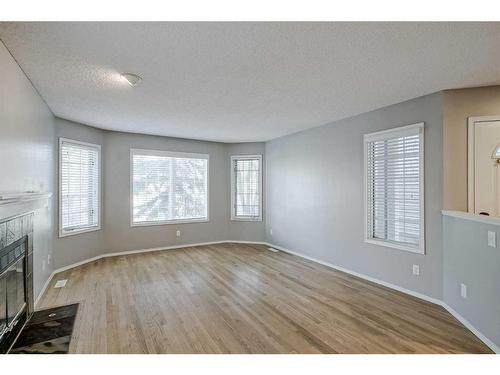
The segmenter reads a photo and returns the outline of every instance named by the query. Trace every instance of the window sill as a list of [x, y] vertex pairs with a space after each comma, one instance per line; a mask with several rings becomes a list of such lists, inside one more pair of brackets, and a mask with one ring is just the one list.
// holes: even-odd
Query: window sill
[[186, 224], [203, 223], [207, 223], [210, 221], [207, 217], [203, 219], [199, 219], [173, 220], [166, 221], [150, 222], [140, 222], [136, 223], [132, 222], [130, 224], [131, 227], [139, 227], [156, 226], [165, 225]]
[[261, 222], [263, 221], [262, 218], [243, 217], [242, 217], [231, 217], [231, 221], [248, 222]]
[[97, 226], [99, 227], [91, 227], [79, 230], [67, 231], [60, 231], [59, 234], [59, 238], [67, 237], [80, 234], [92, 232], [96, 231], [101, 230], [101, 226]]
[[380, 246], [392, 248], [412, 253], [424, 255], [425, 253], [424, 249], [422, 248], [417, 248], [392, 242], [374, 239], [369, 238], [365, 238], [364, 242]]

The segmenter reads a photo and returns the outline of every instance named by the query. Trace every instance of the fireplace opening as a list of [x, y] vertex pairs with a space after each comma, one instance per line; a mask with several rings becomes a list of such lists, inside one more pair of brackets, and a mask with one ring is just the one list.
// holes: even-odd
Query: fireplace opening
[[0, 285], [2, 285], [3, 292], [0, 292], [0, 308], [0, 335], [7, 331], [12, 330], [20, 314], [26, 306], [25, 279], [24, 261], [26, 250], [27, 236], [17, 241], [13, 244], [1, 250], [0, 251], [0, 259], [5, 259], [5, 265], [0, 270]]
[[32, 213], [0, 223], [0, 353], [7, 352], [15, 340], [19, 332], [29, 317], [33, 306], [32, 285]]

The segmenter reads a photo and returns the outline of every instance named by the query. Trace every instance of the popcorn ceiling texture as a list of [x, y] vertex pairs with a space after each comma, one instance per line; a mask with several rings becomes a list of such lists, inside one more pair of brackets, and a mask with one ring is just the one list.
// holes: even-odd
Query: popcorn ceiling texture
[[[216, 23], [158, 23], [0, 23], [0, 37], [38, 90], [56, 116], [105, 129], [226, 142], [264, 141], [444, 89], [473, 86], [499, 84], [500, 38], [500, 23]], [[121, 72], [133, 72], [143, 77], [143, 83], [134, 89], [120, 79]]]

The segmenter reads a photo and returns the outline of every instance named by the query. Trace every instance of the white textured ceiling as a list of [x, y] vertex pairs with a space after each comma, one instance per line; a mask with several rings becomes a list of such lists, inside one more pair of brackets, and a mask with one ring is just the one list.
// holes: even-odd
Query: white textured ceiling
[[[105, 129], [227, 142], [263, 141], [444, 89], [500, 83], [500, 23], [91, 23], [85, 23], [0, 23], [0, 37], [44, 98], [56, 116]], [[134, 89], [119, 79], [121, 72], [137, 73], [143, 78], [142, 84]]]

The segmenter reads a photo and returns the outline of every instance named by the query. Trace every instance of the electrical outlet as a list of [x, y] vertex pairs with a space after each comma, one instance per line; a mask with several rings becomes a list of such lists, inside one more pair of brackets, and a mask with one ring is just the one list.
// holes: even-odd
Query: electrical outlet
[[271, 227], [270, 232], [271, 237], [273, 234], [273, 230]]
[[47, 259], [47, 264], [50, 265], [51, 263], [51, 254], [48, 254]]
[[496, 247], [496, 232], [492, 231], [488, 231], [488, 246], [491, 247]]
[[180, 230], [177, 230], [176, 232], [176, 236], [179, 237], [180, 237], [181, 233]]
[[418, 276], [420, 272], [419, 267], [419, 265], [415, 265], [415, 263], [412, 268], [413, 274], [414, 275]]
[[466, 297], [467, 299], [467, 286], [465, 284], [461, 283], [460, 294], [461, 292], [461, 297], [465, 299]]

